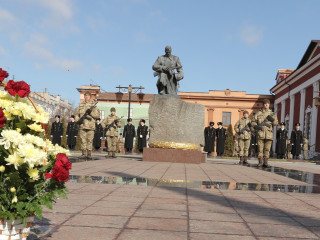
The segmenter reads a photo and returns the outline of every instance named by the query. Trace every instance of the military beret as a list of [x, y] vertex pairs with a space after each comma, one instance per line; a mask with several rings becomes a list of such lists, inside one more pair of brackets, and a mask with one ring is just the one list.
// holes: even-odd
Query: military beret
[[214, 124], [214, 122], [210, 122], [210, 125], [213, 126]]
[[87, 95], [91, 96], [92, 94], [88, 91], [87, 91], [83, 94], [85, 95]]
[[286, 125], [285, 122], [281, 122], [280, 125], [284, 125], [285, 126]]
[[139, 121], [145, 123], [145, 121], [146, 120], [142, 119]]
[[269, 103], [270, 105], [270, 100], [268, 99], [264, 99], [263, 102], [263, 104]]
[[95, 119], [100, 121], [102, 119], [99, 118]]
[[243, 113], [243, 116], [245, 114], [249, 114], [249, 113], [246, 109]]
[[55, 119], [57, 116], [60, 120], [60, 115], [55, 115]]
[[75, 118], [75, 116], [73, 115], [71, 115], [71, 118]]
[[300, 123], [296, 123], [295, 126], [300, 126]]
[[128, 118], [127, 121], [128, 122], [132, 122], [132, 118]]
[[113, 106], [110, 110], [110, 112], [116, 112], [116, 110]]

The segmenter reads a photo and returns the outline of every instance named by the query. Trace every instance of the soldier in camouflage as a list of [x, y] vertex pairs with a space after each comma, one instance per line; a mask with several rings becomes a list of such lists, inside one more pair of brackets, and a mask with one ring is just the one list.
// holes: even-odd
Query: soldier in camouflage
[[84, 101], [80, 103], [80, 104], [76, 111], [75, 116], [75, 121], [78, 121], [82, 116], [86, 114], [87, 115], [82, 124], [80, 124], [79, 129], [79, 134], [81, 141], [81, 147], [82, 153], [81, 158], [91, 158], [92, 146], [94, 135], [95, 125], [96, 119], [100, 118], [100, 113], [99, 109], [95, 106], [91, 111], [91, 107], [94, 106], [94, 102], [91, 98], [91, 93], [87, 91], [84, 95]]
[[258, 166], [261, 167], [261, 166], [266, 167], [268, 166], [268, 159], [270, 155], [270, 149], [272, 144], [273, 138], [273, 127], [277, 125], [278, 124], [278, 120], [276, 115], [274, 114], [270, 108], [270, 100], [268, 99], [264, 99], [263, 104], [263, 109], [256, 113], [251, 122], [252, 128], [256, 130], [257, 132], [258, 152], [258, 162], [259, 160]]
[[108, 148], [108, 156], [105, 157], [110, 157], [115, 158], [115, 153], [117, 149], [118, 133], [118, 128], [122, 127], [121, 126], [121, 122], [119, 118], [115, 115], [116, 109], [113, 107], [110, 109], [111, 113], [108, 117], [103, 120], [101, 124], [103, 128], [106, 128], [106, 133]]
[[251, 120], [249, 119], [249, 115], [248, 111], [244, 111], [243, 114], [243, 118], [242, 118], [235, 124], [234, 128], [235, 132], [239, 135], [239, 146], [240, 150], [239, 154], [240, 156], [240, 160], [239, 165], [248, 165], [248, 161], [247, 163], [248, 158], [251, 136], [251, 129], [250, 131], [251, 124]]

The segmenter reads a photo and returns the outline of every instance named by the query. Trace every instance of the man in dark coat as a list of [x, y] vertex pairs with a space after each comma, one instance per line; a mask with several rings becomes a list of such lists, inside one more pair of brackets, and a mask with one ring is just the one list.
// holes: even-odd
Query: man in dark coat
[[100, 122], [100, 118], [99, 117], [96, 121], [94, 134], [93, 145], [95, 149], [95, 150], [99, 150], [101, 146], [101, 142], [103, 135], [103, 128]]
[[138, 126], [137, 132], [138, 142], [138, 146], [139, 152], [143, 153], [143, 148], [147, 146], [147, 142], [148, 128], [145, 124], [145, 120], [143, 119], [141, 119], [140, 122], [140, 126]]
[[207, 152], [208, 158], [211, 154], [211, 152], [214, 152], [215, 136], [216, 135], [215, 133], [214, 122], [210, 122], [210, 125], [204, 129], [204, 133], [205, 141], [204, 151]]
[[61, 146], [61, 139], [63, 136], [63, 125], [60, 121], [60, 117], [61, 116], [57, 115], [55, 117], [55, 122], [52, 123], [51, 133], [52, 141], [53, 145], [57, 144]]
[[128, 124], [124, 126], [123, 136], [125, 139], [125, 148], [128, 153], [132, 153], [133, 144], [133, 140], [136, 135], [135, 128], [133, 124], [132, 126], [132, 119], [130, 118], [127, 119]]
[[281, 127], [281, 128], [277, 130], [276, 137], [277, 141], [276, 144], [276, 148], [277, 158], [280, 159], [284, 159], [285, 157], [287, 147], [286, 146], [286, 141], [288, 133], [288, 132], [285, 128], [285, 123], [283, 122], [280, 123]]
[[76, 145], [76, 138], [78, 134], [78, 127], [75, 121], [75, 116], [73, 115], [71, 115], [70, 120], [70, 122], [68, 122], [66, 133], [67, 140], [67, 144], [70, 150], [74, 150], [74, 149]]
[[223, 156], [225, 143], [226, 135], [226, 129], [222, 127], [222, 122], [218, 122], [218, 128], [216, 130], [217, 144], [216, 148], [217, 156]]
[[291, 152], [293, 157], [293, 159], [299, 159], [299, 155], [301, 154], [301, 151], [303, 143], [303, 138], [302, 131], [300, 129], [300, 123], [296, 123], [295, 126], [295, 130], [292, 131], [291, 136], [291, 141], [292, 148]]

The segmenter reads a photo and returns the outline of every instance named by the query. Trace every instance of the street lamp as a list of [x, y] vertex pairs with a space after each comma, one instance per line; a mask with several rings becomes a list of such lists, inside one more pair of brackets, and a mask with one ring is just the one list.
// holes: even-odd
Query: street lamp
[[131, 83], [128, 87], [121, 87], [120, 85], [115, 88], [118, 88], [119, 90], [118, 95], [123, 94], [119, 91], [124, 90], [126, 90], [127, 89], [129, 94], [128, 109], [128, 118], [130, 118], [130, 114], [131, 102], [131, 95], [133, 91], [133, 90], [137, 90], [133, 93], [135, 93], [139, 90], [140, 90], [139, 97], [140, 99], [140, 95], [144, 93], [142, 93], [142, 89], [144, 89], [145, 88], [141, 86], [139, 87], [132, 87]]

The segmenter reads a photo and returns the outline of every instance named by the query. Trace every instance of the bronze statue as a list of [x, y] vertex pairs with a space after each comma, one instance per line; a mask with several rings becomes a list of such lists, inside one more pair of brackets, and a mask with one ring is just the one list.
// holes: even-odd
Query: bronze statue
[[171, 54], [171, 46], [166, 46], [165, 49], [165, 55], [159, 56], [154, 64], [152, 68], [155, 72], [154, 71], [154, 76], [159, 76], [157, 82], [158, 94], [162, 95], [169, 94], [173, 95], [177, 95], [178, 88], [177, 87], [178, 81], [179, 81], [183, 79], [184, 75], [181, 63], [179, 57], [175, 56]]

